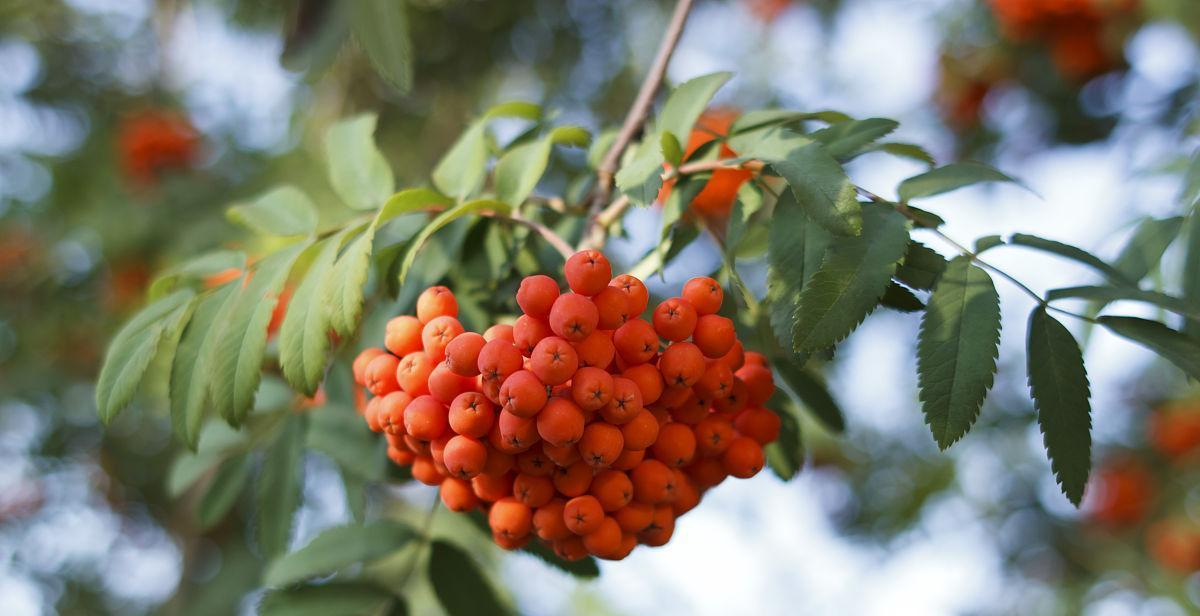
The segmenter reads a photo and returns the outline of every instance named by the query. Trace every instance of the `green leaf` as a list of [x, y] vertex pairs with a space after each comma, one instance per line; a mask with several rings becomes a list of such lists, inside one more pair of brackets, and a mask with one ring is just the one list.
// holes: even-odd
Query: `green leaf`
[[232, 425], [239, 425], [253, 405], [256, 391], [261, 380], [261, 373], [268, 333], [267, 328], [280, 293], [294, 262], [307, 244], [299, 242], [263, 259], [237, 295], [224, 317], [225, 323], [221, 337], [215, 348], [211, 393], [214, 408]]
[[950, 164], [904, 180], [897, 189], [901, 201], [906, 202], [914, 199], [946, 193], [964, 187], [985, 182], [1004, 182], [1019, 183], [1009, 176], [989, 166], [974, 162], [962, 162]]
[[446, 210], [432, 220], [413, 238], [401, 264], [398, 277], [402, 284], [416, 257], [424, 243], [436, 232], [451, 222], [463, 216], [485, 210], [490, 210], [502, 215], [507, 215], [512, 209], [506, 204], [498, 201], [487, 199], [481, 199], [464, 203]]
[[95, 401], [100, 419], [107, 424], [129, 404], [136, 392], [147, 369], [159, 350], [159, 343], [166, 331], [178, 325], [178, 321], [186, 315], [190, 317], [192, 302], [195, 296], [193, 291], [184, 288], [148, 305], [130, 319], [115, 336], [109, 346], [96, 385]]
[[209, 275], [229, 269], [245, 269], [245, 254], [239, 251], [225, 250], [220, 250], [202, 254], [167, 270], [158, 276], [151, 284], [147, 295], [152, 302], [175, 290], [181, 281], [192, 284]]
[[1123, 274], [1127, 280], [1138, 282], [1157, 267], [1164, 253], [1180, 232], [1184, 221], [1181, 216], [1163, 219], [1148, 218], [1141, 222], [1114, 262], [1115, 269]]
[[987, 392], [993, 384], [1001, 329], [999, 297], [988, 273], [973, 265], [967, 257], [960, 256], [951, 260], [933, 291], [923, 317], [918, 338], [918, 385], [923, 414], [937, 444], [943, 451], [967, 433], [977, 418]]
[[715, 92], [733, 76], [730, 72], [719, 72], [693, 78], [677, 86], [667, 98], [655, 124], [658, 133], [665, 132], [677, 137], [689, 135], [696, 121], [707, 107]]
[[1027, 352], [1029, 386], [1038, 416], [1038, 421], [1054, 474], [1064, 494], [1076, 507], [1080, 504], [1090, 469], [1091, 425], [1088, 380], [1079, 346], [1068, 330], [1039, 306], [1030, 315], [1028, 331]]
[[1064, 243], [1031, 235], [1018, 233], [1011, 236], [1009, 242], [1014, 245], [1025, 246], [1054, 254], [1091, 267], [1115, 284], [1126, 286], [1137, 286], [1134, 282], [1130, 281], [1122, 273], [1098, 258], [1084, 250]]
[[811, 136], [822, 143], [829, 154], [835, 158], [841, 160], [850, 158], [860, 153], [870, 144], [892, 132], [899, 126], [898, 122], [890, 119], [880, 118], [870, 118], [863, 120], [852, 120], [835, 123], [821, 130], [814, 132]]
[[931, 169], [936, 166], [936, 160], [930, 153], [921, 146], [909, 143], [888, 142], [875, 145], [870, 149], [887, 153], [897, 157], [910, 159], [925, 164]]
[[275, 441], [268, 450], [257, 480], [257, 502], [259, 542], [266, 557], [270, 558], [286, 551], [290, 540], [293, 516], [301, 501], [302, 493], [305, 436], [307, 427], [307, 415], [293, 414], [286, 419]]
[[731, 129], [733, 135], [754, 131], [763, 128], [796, 123], [811, 120], [815, 120], [830, 124], [849, 121], [854, 118], [844, 113], [830, 110], [811, 112], [801, 112], [779, 109], [764, 109], [746, 112], [736, 119]]
[[995, 247], [1006, 244], [1000, 235], [990, 235], [979, 238], [975, 241], [974, 251], [976, 255]]
[[481, 119], [487, 121], [501, 117], [522, 119], [532, 121], [540, 120], [542, 113], [541, 107], [536, 104], [523, 101], [508, 101], [494, 105], [485, 111]]
[[218, 469], [202, 498], [198, 503], [197, 516], [202, 529], [209, 529], [221, 521], [236, 502], [249, 476], [251, 465], [250, 455], [242, 454], [224, 461]]
[[460, 548], [443, 540], [437, 540], [432, 543], [429, 564], [429, 578], [439, 602], [449, 616], [468, 616], [509, 614], [510, 610], [502, 604], [491, 583], [483, 574], [474, 560]]
[[597, 170], [602, 163], [605, 156], [614, 143], [619, 132], [617, 129], [609, 129], [600, 133], [590, 146], [587, 154], [588, 168]]
[[577, 127], [560, 127], [538, 140], [519, 145], [511, 149], [500, 158], [495, 167], [495, 187], [498, 199], [514, 206], [522, 204], [536, 186], [548, 166], [552, 148], [555, 143], [562, 143], [575, 145], [587, 143], [588, 135], [584, 129]]
[[168, 389], [173, 429], [177, 437], [191, 449], [195, 450], [207, 406], [212, 374], [215, 366], [215, 353], [227, 315], [240, 288], [240, 280], [223, 285], [205, 296], [199, 301], [193, 317], [181, 338], [171, 370]]
[[486, 176], [488, 156], [487, 127], [489, 120], [501, 117], [513, 117], [537, 121], [541, 114], [540, 107], [529, 103], [519, 102], [510, 102], [497, 105], [488, 110], [484, 115], [469, 126], [434, 168], [432, 178], [435, 188], [459, 202], [473, 194], [480, 188]]
[[786, 159], [767, 161], [788, 183], [801, 206], [811, 219], [836, 235], [857, 236], [862, 232], [862, 209], [857, 199], [856, 189], [839, 163], [819, 144], [811, 143], [792, 150]]
[[804, 463], [804, 453], [801, 432], [800, 413], [796, 403], [788, 396], [772, 396], [767, 406], [780, 417], [780, 434], [777, 440], [766, 447], [765, 451], [768, 465], [779, 478], [785, 481], [791, 480], [798, 474]]
[[1102, 316], [1097, 321], [1103, 326], [1118, 335], [1138, 343], [1173, 363], [1192, 378], [1200, 380], [1200, 342], [1159, 322], [1132, 317]]
[[375, 210], [392, 194], [394, 185], [393, 173], [387, 161], [376, 146], [373, 137], [378, 117], [374, 114], [363, 114], [355, 117], [339, 121], [328, 130], [326, 138], [326, 159], [331, 183], [338, 196], [349, 206], [358, 210]]
[[600, 571], [595, 558], [590, 556], [576, 561], [566, 561], [561, 558], [548, 546], [544, 542], [535, 540], [528, 543], [521, 550], [534, 556], [546, 563], [562, 571], [582, 579], [590, 579], [599, 577]]
[[806, 146], [813, 145], [820, 147], [819, 143], [814, 142], [811, 138], [789, 129], [777, 126], [770, 126], [734, 135], [728, 138], [729, 146], [743, 156], [757, 158], [766, 161], [777, 161], [786, 160], [793, 151]]
[[618, 189], [637, 205], [648, 205], [654, 201], [663, 183], [661, 175], [662, 171], [663, 156], [659, 140], [647, 137], [636, 149], [631, 160], [616, 172], [615, 181]]
[[770, 307], [770, 324], [780, 346], [786, 349], [792, 349], [793, 330], [800, 293], [817, 271], [831, 241], [831, 236], [822, 228], [809, 220], [790, 192], [786, 192], [778, 199], [768, 230], [768, 299]]
[[324, 584], [307, 586], [267, 592], [259, 605], [258, 616], [380, 616], [390, 604], [404, 601], [390, 592], [373, 584], [362, 582], [333, 582]]
[[842, 433], [845, 428], [844, 414], [822, 381], [808, 370], [790, 360], [774, 361], [773, 366], [785, 391], [795, 402], [808, 410], [825, 427], [835, 433]]
[[363, 524], [344, 525], [327, 529], [302, 548], [274, 559], [267, 568], [264, 577], [264, 585], [271, 587], [287, 586], [305, 579], [328, 574], [357, 563], [371, 561], [395, 552], [405, 546], [416, 536], [411, 527], [391, 519], [381, 519]]
[[384, 80], [401, 93], [406, 93], [411, 89], [413, 78], [413, 57], [404, 2], [399, 0], [357, 0], [346, 5], [350, 12], [350, 26], [355, 39], [365, 52], [372, 65]]
[[352, 410], [338, 405], [328, 405], [318, 413], [314, 413], [307, 434], [307, 446], [324, 454], [337, 463], [342, 469], [366, 480], [376, 481], [383, 478], [386, 441], [368, 429], [360, 416]]
[[669, 132], [662, 132], [660, 139], [661, 148], [664, 159], [672, 166], [678, 166], [682, 161], [684, 154], [682, 146], [676, 136]]
[[181, 495], [227, 456], [234, 447], [242, 445], [248, 438], [247, 433], [235, 430], [221, 422], [214, 421], [207, 424], [199, 440], [199, 446], [195, 453], [181, 452], [172, 463], [167, 475], [166, 485], [167, 493], [172, 499]]
[[1094, 300], [1106, 303], [1116, 301], [1136, 301], [1150, 303], [1162, 308], [1193, 319], [1200, 319], [1200, 304], [1192, 303], [1173, 296], [1157, 292], [1128, 287], [1078, 286], [1049, 290], [1045, 296], [1048, 301], [1073, 298]]
[[285, 236], [308, 235], [317, 228], [317, 209], [307, 195], [292, 185], [283, 185], [263, 193], [250, 203], [229, 208], [225, 214], [231, 221], [261, 235], [274, 236]]
[[681, 182], [674, 188], [663, 205], [659, 241], [657, 247], [660, 256], [660, 263], [665, 266], [666, 261], [665, 256], [672, 243], [668, 241], [677, 223], [682, 219], [690, 203], [703, 188], [706, 182], [695, 180]]
[[[1187, 241], [1183, 258], [1182, 279], [1180, 285], [1183, 298], [1192, 305], [1200, 305], [1200, 208], [1192, 212], [1188, 219]], [[1187, 323], [1184, 328], [1185, 332], [1193, 338], [1200, 339], [1200, 324], [1194, 323]], [[1194, 162], [1193, 169], [1200, 169], [1200, 162]], [[1200, 183], [1200, 171], [1196, 171], [1198, 175], [1197, 182]], [[1198, 155], [1195, 161], [1200, 161], [1200, 155]]]
[[896, 264], [905, 254], [909, 240], [907, 223], [901, 215], [889, 207], [871, 205], [863, 207], [861, 236], [839, 238], [832, 243], [820, 267], [811, 280], [800, 293], [797, 316], [793, 331], [793, 349], [802, 352], [812, 352], [825, 349], [846, 337], [874, 308], [890, 283]]
[[320, 385], [330, 352], [330, 309], [322, 294], [342, 243], [349, 233], [347, 229], [318, 243], [312, 247], [317, 253], [302, 281], [293, 293], [279, 332], [279, 362], [284, 376], [295, 389], [307, 396], [312, 396]]
[[888, 286], [880, 300], [880, 304], [885, 307], [902, 312], [915, 312], [923, 310], [926, 305], [907, 288], [893, 282]]
[[325, 277], [319, 295], [328, 306], [330, 324], [339, 336], [348, 336], [353, 332], [361, 316], [364, 302], [363, 288], [368, 279], [376, 225], [370, 224], [353, 229], [352, 234], [361, 230], [361, 234], [351, 242], [338, 258], [330, 271]]
[[908, 204], [907, 209], [909, 217], [913, 220], [913, 224], [918, 227], [931, 229], [935, 229], [945, 224], [945, 220], [939, 216], [930, 212]]
[[1179, 199], [1179, 201], [1185, 210], [1191, 208], [1200, 207], [1200, 149], [1193, 156], [1184, 178], [1184, 184]]
[[898, 266], [896, 272], [896, 278], [911, 288], [922, 290], [931, 290], [935, 285], [947, 266], [947, 261], [940, 254], [917, 241], [910, 241], [904, 259]]
[[436, 191], [425, 188], [405, 189], [393, 195], [386, 201], [373, 223], [377, 227], [399, 216], [432, 208], [443, 209], [455, 203], [452, 199]]

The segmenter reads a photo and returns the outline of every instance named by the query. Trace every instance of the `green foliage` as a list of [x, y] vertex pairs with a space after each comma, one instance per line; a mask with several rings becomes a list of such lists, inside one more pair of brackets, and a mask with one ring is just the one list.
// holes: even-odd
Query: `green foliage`
[[330, 182], [339, 197], [350, 207], [359, 210], [375, 210], [393, 193], [394, 179], [390, 165], [375, 145], [373, 138], [377, 119], [376, 114], [364, 114], [333, 124], [326, 136], [326, 156]]
[[248, 480], [253, 460], [248, 454], [241, 454], [223, 461], [198, 504], [197, 517], [202, 529], [211, 528], [221, 521], [235, 504]]
[[330, 305], [322, 299], [322, 294], [328, 285], [333, 284], [328, 280], [339, 251], [348, 234], [348, 229], [325, 239], [307, 249], [316, 254], [298, 287], [293, 294], [279, 332], [279, 362], [284, 376], [294, 388], [307, 396], [312, 396], [321, 382], [328, 359], [331, 345], [328, 334], [330, 327], [331, 316]]
[[361, 582], [332, 582], [319, 585], [312, 585], [272, 591], [264, 596], [258, 607], [260, 616], [374, 616], [386, 613], [393, 614], [407, 612], [402, 599], [373, 584]]
[[305, 436], [308, 425], [307, 416], [296, 414], [285, 419], [284, 425], [267, 451], [261, 470], [256, 479], [256, 487], [258, 522], [258, 536], [264, 555], [272, 557], [286, 551], [291, 533], [293, 515], [301, 501], [302, 491]]
[[398, 278], [403, 283], [419, 252], [424, 243], [436, 232], [452, 222], [464, 216], [486, 210], [500, 214], [508, 214], [511, 208], [506, 204], [498, 201], [487, 199], [480, 199], [458, 205], [444, 211], [427, 224], [412, 240], [408, 249], [401, 263]]
[[1046, 299], [1050, 301], [1073, 298], [1092, 300], [1105, 303], [1116, 301], [1135, 301], [1149, 303], [1159, 307], [1193, 319], [1200, 319], [1200, 304], [1191, 303], [1183, 299], [1155, 291], [1151, 291], [1128, 287], [1076, 286], [1049, 290], [1046, 294]]
[[896, 269], [895, 277], [909, 287], [921, 290], [932, 290], [947, 266], [947, 261], [940, 254], [917, 241], [910, 241], [903, 259]]
[[894, 282], [888, 285], [888, 286], [880, 300], [880, 305], [901, 312], [916, 312], [925, 308], [925, 305], [911, 290]]
[[437, 540], [432, 543], [428, 567], [429, 578], [439, 602], [449, 616], [473, 616], [481, 614], [507, 614], [511, 612], [500, 600], [490, 581], [483, 575], [474, 559], [454, 544], [441, 540]]
[[1136, 286], [1135, 282], [1131, 281], [1122, 273], [1097, 257], [1080, 248], [1059, 242], [1027, 234], [1014, 234], [1008, 242], [1014, 245], [1025, 246], [1060, 256], [1091, 267], [1110, 281], [1115, 284], [1126, 286]]
[[211, 376], [215, 367], [217, 347], [224, 323], [237, 295], [240, 279], [224, 285], [200, 300], [193, 317], [184, 332], [176, 351], [175, 359], [170, 373], [168, 390], [173, 428], [176, 436], [191, 449], [195, 450], [200, 434], [200, 429], [207, 411], [212, 385]]
[[777, 202], [768, 238], [768, 299], [770, 311], [770, 325], [780, 346], [789, 350], [793, 348], [793, 331], [800, 294], [817, 271], [832, 239], [829, 233], [811, 221], [799, 206], [791, 192], [785, 192]]
[[839, 160], [847, 160], [866, 150], [871, 144], [894, 131], [900, 125], [896, 121], [883, 118], [870, 118], [863, 120], [850, 120], [836, 123], [813, 133], [812, 137], [823, 144], [825, 149], [830, 155]]
[[864, 225], [862, 209], [857, 199], [856, 189], [839, 163], [819, 144], [811, 143], [791, 150], [785, 159], [769, 160], [771, 167], [786, 179], [798, 202], [811, 219], [832, 233], [847, 236], [855, 236], [861, 233]]
[[658, 132], [670, 134], [680, 140], [686, 140], [693, 126], [719, 88], [723, 86], [733, 75], [728, 72], [719, 72], [693, 78], [675, 87], [666, 100], [654, 124]]
[[548, 165], [553, 145], [560, 144], [585, 147], [590, 140], [590, 134], [584, 129], [577, 127], [558, 127], [539, 139], [513, 147], [497, 162], [495, 170], [495, 186], [498, 199], [512, 206], [519, 206], [531, 193], [544, 173]]
[[894, 156], [911, 160], [925, 164], [931, 169], [936, 166], [936, 159], [925, 149], [918, 145], [909, 143], [887, 142], [876, 145], [869, 149], [883, 152]]
[[567, 561], [562, 559], [548, 546], [542, 542], [537, 540], [528, 542], [521, 550], [535, 556], [544, 562], [562, 571], [581, 579], [590, 579], [599, 577], [600, 571], [596, 559], [590, 555], [577, 561]]
[[363, 49], [378, 74], [400, 93], [406, 93], [411, 89], [413, 78], [413, 55], [404, 0], [357, 0], [345, 4], [350, 16], [350, 24], [355, 40]]
[[484, 115], [469, 126], [434, 168], [432, 178], [435, 187], [442, 193], [450, 196], [459, 201], [463, 201], [478, 191], [486, 176], [488, 157], [488, 140], [487, 127], [490, 120], [502, 117], [518, 118], [535, 121], [541, 118], [541, 110], [538, 106], [526, 103], [513, 102], [500, 104], [489, 109]]
[[785, 481], [793, 479], [804, 465], [804, 450], [802, 442], [800, 413], [794, 401], [786, 396], [774, 395], [767, 406], [780, 417], [780, 432], [778, 440], [768, 445], [765, 450], [768, 465], [777, 476]]
[[[1194, 206], [1195, 208], [1188, 217], [1181, 288], [1183, 299], [1193, 306], [1200, 305], [1200, 206]], [[1184, 331], [1193, 338], [1200, 340], [1200, 323], [1190, 322], [1184, 326]], [[1200, 162], [1194, 162], [1192, 169], [1200, 169]], [[1198, 170], [1196, 182], [1200, 185], [1200, 170]], [[1199, 155], [1195, 161], [1200, 161]]]
[[1127, 280], [1138, 282], [1152, 270], [1157, 267], [1165, 251], [1179, 234], [1184, 220], [1181, 216], [1162, 219], [1147, 218], [1141, 222], [1114, 262], [1114, 266]]
[[282, 587], [310, 578], [320, 576], [343, 569], [357, 563], [371, 561], [399, 550], [409, 543], [415, 535], [410, 527], [393, 520], [382, 519], [364, 524], [346, 525], [327, 529], [302, 548], [272, 560], [264, 575], [264, 584], [269, 587]]
[[985, 182], [1016, 182], [1013, 178], [989, 166], [974, 162], [962, 162], [950, 164], [904, 180], [898, 188], [898, 194], [901, 201], [906, 202], [911, 200], [945, 193], [964, 187]]
[[317, 224], [317, 213], [316, 208], [308, 196], [294, 186], [284, 185], [267, 191], [248, 204], [231, 207], [227, 212], [227, 216], [231, 221], [243, 226], [256, 233], [269, 236], [288, 236], [307, 235], [315, 231]]
[[774, 368], [785, 391], [795, 403], [804, 407], [826, 428], [836, 433], [842, 433], [845, 428], [844, 414], [822, 381], [808, 370], [792, 361], [774, 361]]
[[1028, 381], [1052, 469], [1064, 494], [1076, 506], [1080, 505], [1091, 464], [1091, 443], [1090, 390], [1081, 352], [1074, 338], [1064, 326], [1048, 314], [1045, 307], [1038, 306], [1029, 317], [1027, 348]]
[[1101, 325], [1116, 334], [1145, 346], [1160, 356], [1173, 363], [1192, 378], [1200, 380], [1200, 342], [1188, 336], [1155, 321], [1132, 317], [1102, 316], [1097, 320]]
[[919, 394], [925, 419], [939, 447], [946, 449], [967, 432], [978, 417], [984, 399], [993, 382], [1001, 328], [999, 297], [989, 275], [965, 257], [957, 257], [950, 261], [933, 291], [922, 320], [918, 342], [918, 360]]

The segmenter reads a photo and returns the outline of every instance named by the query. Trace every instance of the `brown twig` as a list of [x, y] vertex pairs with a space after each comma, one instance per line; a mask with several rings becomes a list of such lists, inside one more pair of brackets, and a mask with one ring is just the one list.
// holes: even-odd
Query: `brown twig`
[[560, 253], [565, 260], [569, 259], [575, 251], [573, 247], [560, 236], [544, 224], [529, 219], [514, 211], [511, 215], [507, 216], [497, 214], [489, 211], [485, 211], [480, 214], [500, 219], [506, 219], [526, 226], [540, 234], [544, 239]]

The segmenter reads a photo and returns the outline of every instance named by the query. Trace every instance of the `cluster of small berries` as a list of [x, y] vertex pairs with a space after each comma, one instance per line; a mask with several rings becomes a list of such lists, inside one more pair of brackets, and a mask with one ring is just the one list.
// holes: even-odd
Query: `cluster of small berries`
[[693, 278], [680, 296], [660, 302], [649, 321], [642, 318], [650, 298], [644, 284], [632, 275], [612, 276], [610, 262], [598, 251], [581, 251], [568, 259], [563, 270], [571, 292], [562, 293], [553, 277], [537, 275], [523, 279], [515, 298], [523, 313], [512, 325], [494, 325], [481, 334], [463, 330], [454, 294], [446, 287], [430, 287], [417, 300], [416, 316], [397, 316], [387, 324], [384, 348], [366, 348], [353, 363], [356, 381], [373, 395], [361, 408], [370, 429], [387, 434], [389, 456], [396, 464], [409, 465], [416, 480], [440, 487], [441, 501], [453, 511], [486, 510], [495, 542], [507, 550], [521, 547], [535, 534], [567, 561], [590, 554], [607, 559], [624, 559], [638, 543], [660, 547], [672, 537], [676, 518], [698, 505], [703, 493], [731, 476], [748, 479], [764, 466], [763, 446], [779, 437], [780, 417], [762, 406], [774, 392], [773, 376], [761, 354], [744, 351], [731, 320], [717, 314], [724, 292], [712, 278]]

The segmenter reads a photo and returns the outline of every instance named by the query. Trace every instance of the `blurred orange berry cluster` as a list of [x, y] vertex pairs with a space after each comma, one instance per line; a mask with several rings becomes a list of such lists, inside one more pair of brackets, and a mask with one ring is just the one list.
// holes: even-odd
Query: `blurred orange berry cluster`
[[1066, 77], [1076, 80], [1083, 80], [1113, 68], [1119, 64], [1121, 51], [1119, 41], [1110, 41], [1106, 35], [1107, 26], [1126, 16], [1138, 7], [1138, 0], [988, 0], [1004, 34], [1015, 41], [1039, 42], [1046, 45], [1057, 68]]
[[179, 114], [165, 110], [156, 109], [143, 111], [124, 119], [118, 129], [117, 146], [120, 165], [125, 175], [135, 184], [143, 187], [153, 185], [164, 172], [188, 168], [193, 164], [199, 152], [199, 136], [189, 122]]

